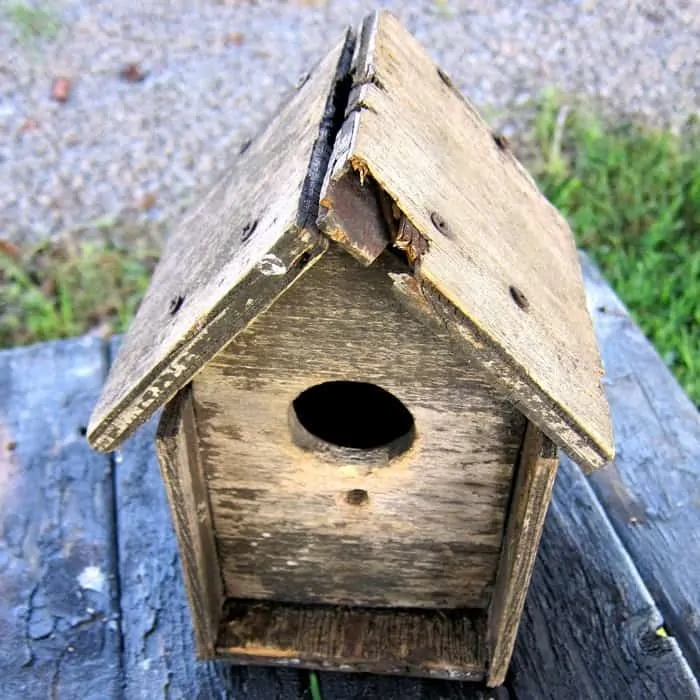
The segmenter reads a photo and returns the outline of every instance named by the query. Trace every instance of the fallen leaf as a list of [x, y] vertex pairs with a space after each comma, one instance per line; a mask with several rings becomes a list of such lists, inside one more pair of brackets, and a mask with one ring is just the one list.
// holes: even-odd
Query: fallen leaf
[[4, 239], [0, 239], [0, 254], [4, 255], [9, 258], [13, 260], [19, 260], [21, 256], [21, 252], [19, 247], [11, 241]]
[[38, 129], [39, 125], [37, 121], [32, 118], [27, 118], [18, 129], [18, 134], [22, 135], [28, 132]]
[[72, 88], [72, 84], [70, 79], [63, 77], [54, 80], [51, 92], [52, 99], [61, 103], [65, 103], [69, 99]]
[[40, 286], [40, 290], [45, 297], [52, 297], [56, 294], [57, 288], [56, 281], [52, 278], [48, 277], [43, 280]]
[[228, 45], [232, 44], [238, 46], [244, 45], [245, 39], [244, 35], [240, 32], [232, 32], [225, 36], [224, 42]]
[[140, 210], [145, 211], [151, 209], [156, 205], [157, 199], [155, 193], [151, 192], [144, 195], [139, 201], [137, 206]]
[[147, 74], [138, 63], [129, 63], [122, 68], [120, 72], [120, 77], [127, 82], [136, 83], [141, 82], [145, 79]]

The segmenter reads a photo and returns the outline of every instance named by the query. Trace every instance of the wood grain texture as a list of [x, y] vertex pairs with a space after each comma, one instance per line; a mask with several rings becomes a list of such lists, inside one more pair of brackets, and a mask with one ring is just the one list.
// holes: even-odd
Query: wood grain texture
[[350, 34], [326, 57], [268, 127], [237, 160], [231, 170], [181, 223], [169, 240], [146, 295], [126, 337], [89, 424], [89, 441], [98, 450], [110, 450], [176, 394], [204, 364], [294, 281], [325, 248], [326, 242], [318, 233], [315, 224], [321, 180], [325, 173], [334, 129], [334, 89], [349, 66]]
[[526, 431], [514, 485], [495, 589], [489, 612], [489, 669], [487, 682], [489, 686], [498, 686], [504, 682], [514, 647], [518, 628], [536, 558], [545, 518], [550, 501], [557, 468], [557, 450], [536, 426], [530, 423]]
[[[388, 272], [406, 269], [389, 255], [367, 269], [335, 247], [274, 306], [209, 363], [193, 383], [196, 415], [226, 593], [228, 597], [266, 599], [284, 602], [445, 607], [486, 607], [498, 564], [513, 469], [525, 429], [525, 418], [494, 393], [490, 382], [451, 345], [448, 336], [414, 319], [393, 297]], [[287, 416], [292, 399], [310, 386], [335, 379], [372, 382], [396, 395], [413, 414], [417, 436], [410, 449], [386, 465], [329, 459], [318, 453], [305, 451], [291, 441]], [[350, 506], [344, 497], [352, 489], [366, 490], [369, 503]]]
[[519, 632], [511, 668], [510, 684], [517, 698], [542, 700], [568, 698], [613, 698], [621, 700], [700, 698], [700, 689], [675, 639], [656, 633], [663, 621], [657, 606], [641, 580], [633, 562], [615, 534], [604, 511], [578, 467], [562, 457]]
[[613, 453], [609, 414], [600, 381], [600, 362], [584, 294], [573, 238], [562, 216], [549, 204], [511, 153], [497, 145], [492, 133], [469, 103], [445, 82], [426, 53], [389, 13], [379, 12], [365, 21], [353, 65], [356, 85], [350, 95], [347, 118], [337, 138], [322, 197], [330, 188], [329, 182], [348, 176], [376, 182], [420, 233], [427, 249], [416, 261], [416, 275], [438, 292], [457, 315], [455, 322], [473, 354], [534, 423], [589, 469], [600, 467]]
[[486, 663], [486, 617], [484, 611], [431, 611], [366, 608], [344, 608], [332, 606], [307, 606], [240, 600], [230, 602], [219, 636], [218, 654], [240, 663], [256, 663], [394, 674], [402, 674], [475, 681], [483, 679]]
[[634, 559], [641, 576], [660, 609], [667, 632], [676, 638], [695, 674], [700, 678], [700, 414], [592, 263], [584, 257], [582, 261], [588, 292], [588, 302], [598, 336], [606, 369], [605, 388], [611, 406], [618, 449], [614, 464], [596, 474], [590, 483], [604, 507], [619, 537]]
[[177, 537], [194, 629], [197, 652], [200, 658], [213, 658], [223, 602], [223, 587], [215, 542], [208, 493], [202, 468], [190, 386], [179, 392], [166, 408], [160, 422], [156, 438], [157, 451]]
[[35, 698], [103, 700], [120, 696], [119, 618], [116, 597], [112, 478], [111, 459], [91, 452], [84, 437], [84, 427], [108, 371], [101, 340], [83, 338], [0, 352], [0, 656], [1, 696], [9, 700]]

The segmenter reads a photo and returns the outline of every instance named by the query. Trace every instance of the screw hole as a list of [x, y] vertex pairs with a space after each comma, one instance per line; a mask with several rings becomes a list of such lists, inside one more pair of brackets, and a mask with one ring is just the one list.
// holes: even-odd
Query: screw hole
[[79, 426], [78, 431], [79, 435], [83, 437], [85, 437], [87, 434], [87, 428], [84, 426]]
[[346, 503], [353, 506], [361, 506], [366, 505], [369, 501], [369, 496], [366, 490], [362, 489], [352, 489], [347, 492], [345, 498]]
[[184, 296], [180, 295], [177, 295], [170, 300], [169, 305], [169, 313], [172, 317], [179, 311], [183, 304], [184, 300]]
[[510, 294], [512, 298], [519, 308], [526, 311], [529, 307], [529, 301], [523, 292], [518, 288], [514, 286], [509, 287]]
[[430, 217], [433, 224], [437, 230], [444, 235], [448, 236], [450, 232], [449, 227], [446, 221], [440, 214], [436, 212], [432, 212]]
[[302, 88], [308, 81], [310, 77], [310, 73], [302, 73], [298, 78], [295, 84], [295, 87], [297, 90]]

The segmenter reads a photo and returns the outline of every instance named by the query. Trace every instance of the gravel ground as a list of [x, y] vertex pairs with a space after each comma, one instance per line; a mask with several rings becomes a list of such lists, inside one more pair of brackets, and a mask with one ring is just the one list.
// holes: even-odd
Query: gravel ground
[[[34, 5], [50, 10], [59, 22], [57, 36], [21, 40], [14, 6], [31, 0], [0, 0], [0, 237], [18, 242], [35, 240], [99, 217], [127, 211], [155, 220], [170, 220], [223, 170], [241, 142], [252, 135], [275, 108], [284, 92], [329, 48], [346, 24], [355, 22], [376, 6], [391, 8], [431, 52], [470, 99], [501, 119], [517, 113], [520, 105], [549, 85], [602, 100], [616, 111], [638, 113], [649, 120], [676, 123], [699, 109], [700, 79], [700, 0], [463, 0], [383, 2], [352, 0], [303, 1], [163, 0], [35, 0]], [[63, 77], [71, 79], [71, 94], [63, 104], [51, 98], [53, 80]], [[119, 72], [132, 61], [147, 74], [142, 82], [127, 82]]]

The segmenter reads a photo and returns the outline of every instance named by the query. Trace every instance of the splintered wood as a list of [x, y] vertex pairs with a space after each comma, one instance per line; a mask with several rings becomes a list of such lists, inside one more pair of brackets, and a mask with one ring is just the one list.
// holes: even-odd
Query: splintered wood
[[600, 363], [590, 318], [587, 313], [574, 241], [564, 220], [542, 195], [503, 141], [495, 137], [470, 104], [457, 92], [413, 37], [389, 13], [377, 13], [365, 21], [353, 64], [354, 85], [322, 193], [321, 227], [356, 257], [369, 264], [389, 241], [388, 232], [358, 227], [337, 202], [351, 186], [340, 184], [348, 178], [385, 191], [423, 239], [420, 250], [414, 253], [415, 271], [433, 310], [467, 344], [501, 390], [508, 394], [531, 420], [588, 468], [598, 468], [612, 456], [613, 446], [607, 406], [600, 382]]

